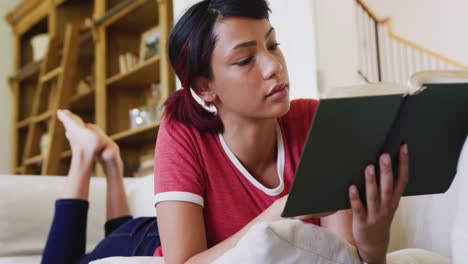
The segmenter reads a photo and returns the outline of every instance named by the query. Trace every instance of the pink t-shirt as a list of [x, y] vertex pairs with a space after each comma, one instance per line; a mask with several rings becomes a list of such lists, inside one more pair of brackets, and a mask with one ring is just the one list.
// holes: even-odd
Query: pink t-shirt
[[[277, 161], [280, 184], [275, 188], [267, 188], [253, 178], [231, 151], [220, 134], [201, 133], [197, 130], [176, 121], [163, 120], [158, 133], [155, 154], [155, 204], [162, 201], [185, 201], [195, 203], [203, 207], [208, 247], [211, 247], [233, 235], [266, 209], [276, 200], [289, 192], [317, 105], [317, 101], [306, 99], [292, 100], [289, 112], [278, 120], [276, 129], [277, 135]], [[319, 219], [312, 219], [312, 223], [320, 225]], [[159, 247], [154, 255], [162, 255]]]

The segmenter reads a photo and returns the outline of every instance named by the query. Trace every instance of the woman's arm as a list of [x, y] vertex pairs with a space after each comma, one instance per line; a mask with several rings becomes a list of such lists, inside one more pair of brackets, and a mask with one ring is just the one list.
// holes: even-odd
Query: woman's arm
[[158, 226], [165, 262], [169, 264], [178, 263], [184, 263], [192, 256], [207, 249], [203, 209], [200, 205], [188, 202], [176, 201], [161, 202], [156, 205]]
[[200, 205], [188, 202], [171, 201], [161, 202], [156, 205], [158, 215], [157, 219], [165, 261], [169, 264], [190, 263], [210, 263], [235, 246], [237, 243], [254, 224], [264, 221], [274, 221], [282, 219], [280, 215], [287, 197], [285, 196], [276, 201], [267, 209], [250, 222], [239, 231], [227, 239], [208, 249], [207, 245], [204, 220], [203, 209]]
[[[204, 220], [203, 209], [200, 205], [188, 202], [171, 201], [161, 202], [156, 205], [158, 215], [157, 219], [165, 261], [169, 264], [190, 263], [188, 264], [205, 263], [210, 263], [221, 256], [227, 251], [235, 247], [237, 243], [248, 231], [255, 223], [275, 221], [285, 219], [280, 216], [287, 199], [287, 195], [275, 201], [270, 207], [269, 207], [240, 230], [229, 238], [208, 249], [207, 245]], [[330, 213], [322, 213], [324, 214], [311, 215], [307, 216], [317, 218]]]
[[356, 246], [356, 242], [353, 236], [352, 229], [352, 210], [341, 210], [332, 215], [320, 218], [320, 222], [321, 226], [329, 230], [338, 235], [354, 246]]
[[165, 261], [169, 264], [190, 263], [190, 264], [199, 263], [210, 263], [235, 246], [242, 236], [248, 231], [251, 226], [260, 221], [275, 220], [275, 218], [270, 214], [268, 209], [257, 217], [235, 234], [227, 239], [208, 249], [205, 230], [203, 208], [199, 205], [190, 202], [168, 201], [158, 203], [156, 207], [158, 214], [157, 219]]

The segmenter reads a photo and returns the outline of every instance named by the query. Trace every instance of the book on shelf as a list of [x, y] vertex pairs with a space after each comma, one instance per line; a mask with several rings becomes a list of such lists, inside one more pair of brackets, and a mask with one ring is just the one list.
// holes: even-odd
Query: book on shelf
[[[422, 83], [420, 89], [414, 89], [410, 93], [402, 92], [402, 86], [386, 84], [386, 92], [382, 93], [379, 89], [383, 85], [375, 84], [345, 89], [346, 97], [333, 96], [319, 101], [289, 195], [282, 216], [287, 217], [340, 210], [350, 208], [348, 189], [352, 184], [357, 185], [361, 199], [365, 205], [365, 186], [364, 169], [369, 164], [375, 164], [377, 179], [379, 183], [379, 173], [378, 158], [383, 153], [390, 153], [394, 172], [398, 172], [399, 160], [399, 149], [402, 144], [407, 144], [409, 151], [409, 180], [403, 196], [442, 193], [448, 190], [455, 176], [460, 153], [468, 134], [468, 77], [464, 80], [457, 80], [457, 83]], [[370, 91], [377, 90], [377, 95], [363, 95], [363, 89]], [[394, 173], [395, 183], [399, 174]]]
[[139, 62], [138, 56], [130, 52], [129, 52], [119, 55], [118, 59], [119, 61], [119, 70], [121, 74], [129, 71], [133, 68], [137, 66], [138, 66]]

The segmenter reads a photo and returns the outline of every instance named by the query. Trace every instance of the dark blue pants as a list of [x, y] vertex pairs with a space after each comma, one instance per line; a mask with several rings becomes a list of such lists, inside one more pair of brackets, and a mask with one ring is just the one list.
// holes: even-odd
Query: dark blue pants
[[55, 205], [55, 212], [52, 224], [43, 254], [42, 261], [43, 264], [51, 264], [88, 263], [94, 260], [114, 256], [152, 256], [160, 242], [158, 229], [155, 217], [145, 217], [133, 218], [129, 216], [122, 217], [110, 220], [105, 224], [105, 237], [90, 254], [85, 254], [86, 244], [86, 236], [87, 216], [89, 204], [88, 201], [73, 199], [58, 199]]

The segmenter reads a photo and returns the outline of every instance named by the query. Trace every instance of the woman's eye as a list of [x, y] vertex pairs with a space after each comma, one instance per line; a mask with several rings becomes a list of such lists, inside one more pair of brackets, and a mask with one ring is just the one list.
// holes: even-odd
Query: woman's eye
[[248, 64], [252, 61], [253, 57], [249, 57], [247, 58], [242, 60], [235, 63], [236, 65], [240, 66], [244, 66]]
[[279, 47], [280, 43], [277, 42], [275, 43], [274, 44], [270, 46], [270, 50], [275, 50]]

